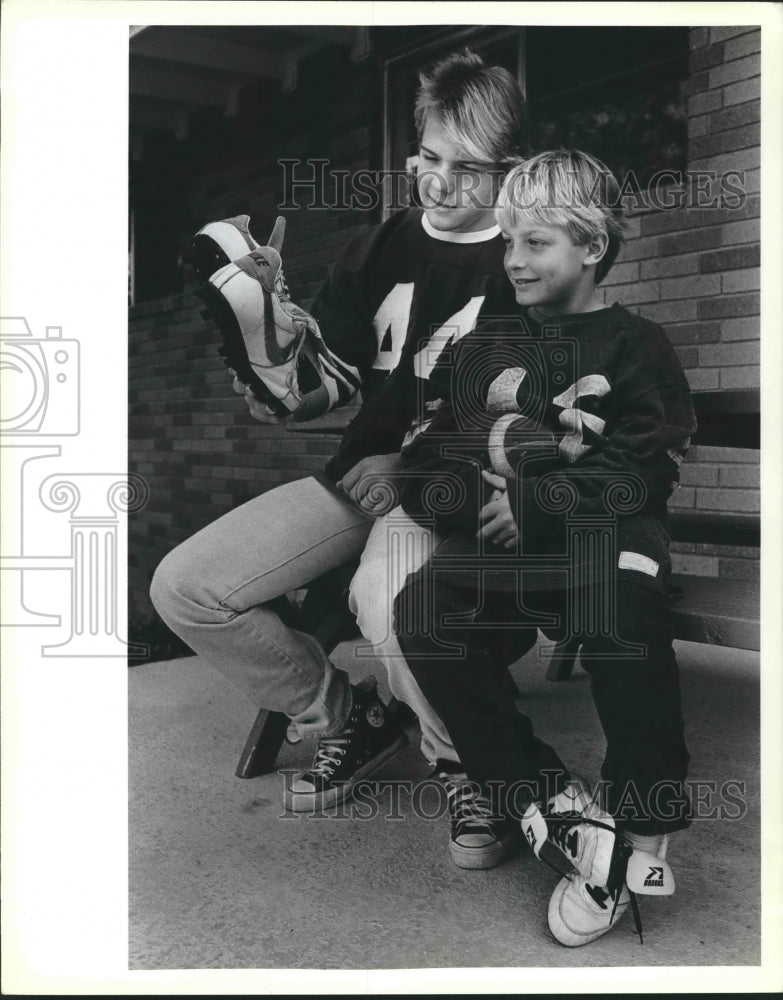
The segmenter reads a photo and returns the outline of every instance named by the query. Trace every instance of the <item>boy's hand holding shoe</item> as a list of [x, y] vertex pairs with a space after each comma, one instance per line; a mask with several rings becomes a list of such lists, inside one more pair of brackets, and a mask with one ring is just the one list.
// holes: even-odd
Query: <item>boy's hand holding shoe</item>
[[233, 370], [228, 369], [233, 378], [232, 389], [238, 395], [244, 396], [250, 414], [258, 423], [277, 425], [287, 423], [286, 418], [278, 417], [269, 405], [259, 400], [248, 385], [241, 381]]

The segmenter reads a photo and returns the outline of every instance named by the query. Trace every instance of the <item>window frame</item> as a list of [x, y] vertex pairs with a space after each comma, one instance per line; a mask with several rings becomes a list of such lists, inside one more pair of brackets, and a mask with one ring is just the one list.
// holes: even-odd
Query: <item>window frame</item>
[[[526, 28], [522, 26], [489, 26], [475, 25], [465, 27], [455, 32], [452, 27], [446, 27], [444, 31], [417, 44], [403, 46], [383, 58], [382, 75], [382, 170], [384, 176], [390, 176], [393, 171], [403, 169], [398, 163], [402, 145], [400, 137], [395, 134], [392, 109], [394, 78], [400, 71], [422, 66], [468, 43], [481, 54], [483, 49], [494, 44], [516, 40], [516, 76], [523, 94], [526, 98], [526, 65], [525, 60]], [[382, 221], [388, 219], [396, 208], [384, 202], [382, 206]], [[412, 116], [413, 110], [410, 106], [407, 113]]]
[[[528, 99], [526, 46], [528, 41], [527, 27], [515, 25], [501, 25], [495, 26], [473, 25], [463, 27], [455, 31], [453, 26], [444, 27], [443, 31], [418, 43], [408, 44], [391, 52], [382, 59], [382, 174], [388, 177], [392, 172], [404, 168], [401, 156], [403, 141], [395, 132], [394, 99], [399, 100], [399, 95], [395, 95], [395, 75], [401, 71], [425, 65], [468, 43], [482, 55], [482, 49], [517, 38], [516, 76], [526, 103]], [[381, 217], [384, 222], [400, 205], [389, 205], [384, 198], [381, 208]], [[644, 202], [630, 208], [628, 215], [643, 214], [653, 209]], [[684, 191], [685, 181], [672, 183], [667, 189], [674, 196]], [[689, 168], [687, 144], [684, 149], [684, 172]], [[691, 27], [671, 25], [688, 32]], [[596, 83], [605, 82], [605, 78], [597, 78]], [[689, 78], [686, 71], [683, 82]], [[412, 106], [407, 113], [412, 116]], [[563, 27], [582, 27], [575, 25]]]

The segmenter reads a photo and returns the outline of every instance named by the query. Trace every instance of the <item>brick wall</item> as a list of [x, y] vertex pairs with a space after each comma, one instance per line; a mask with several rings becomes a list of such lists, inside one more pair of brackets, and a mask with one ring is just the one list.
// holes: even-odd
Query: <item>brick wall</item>
[[[717, 181], [702, 180], [703, 187], [719, 204], [710, 207], [685, 187], [668, 195], [670, 203], [682, 196], [680, 208], [642, 207], [631, 212], [627, 244], [605, 283], [607, 301], [617, 300], [664, 326], [676, 350], [693, 391], [759, 387], [760, 338], [759, 301], [760, 29], [751, 27], [705, 27], [690, 30], [690, 75], [685, 85], [688, 116], [688, 171], [714, 172]], [[681, 487], [670, 501], [673, 508], [756, 514], [760, 509], [758, 451], [701, 447], [692, 448], [682, 469]], [[758, 576], [758, 549], [676, 543], [672, 551], [676, 571], [748, 579]], [[724, 189], [722, 208], [720, 178], [732, 170], [743, 173], [744, 203]]]

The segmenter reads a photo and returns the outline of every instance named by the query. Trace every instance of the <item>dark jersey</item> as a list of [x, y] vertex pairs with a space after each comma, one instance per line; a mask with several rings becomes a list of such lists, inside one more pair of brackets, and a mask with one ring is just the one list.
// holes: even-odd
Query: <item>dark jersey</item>
[[421, 209], [408, 209], [351, 240], [310, 308], [329, 348], [346, 363], [357, 368], [362, 379], [362, 408], [345, 432], [338, 453], [327, 465], [327, 474], [335, 482], [363, 456], [397, 452], [411, 427], [426, 419], [438, 400], [428, 380], [435, 363], [447, 359], [455, 344], [475, 326], [479, 315], [506, 315], [514, 305], [513, 290], [503, 270], [503, 242], [496, 227], [483, 233], [458, 234], [436, 233], [427, 226]]
[[[566, 520], [614, 518], [623, 544], [657, 562], [666, 561], [666, 535], [661, 531], [666, 509], [695, 421], [688, 385], [674, 350], [660, 327], [616, 306], [539, 325], [517, 309], [515, 318], [483, 323], [461, 342], [451, 367], [439, 366], [431, 379], [446, 399], [429, 426], [402, 454], [406, 471], [401, 503], [408, 514], [425, 523], [439, 522], [441, 530], [458, 531], [475, 540], [479, 510], [489, 499], [493, 488], [479, 474], [484, 468], [505, 478], [524, 553], [563, 552], [568, 544]], [[455, 499], [433, 512], [430, 498], [449, 495]]]

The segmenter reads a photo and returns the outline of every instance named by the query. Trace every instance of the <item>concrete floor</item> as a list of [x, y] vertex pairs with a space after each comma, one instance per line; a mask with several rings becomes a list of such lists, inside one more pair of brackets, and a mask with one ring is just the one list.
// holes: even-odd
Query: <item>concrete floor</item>
[[[452, 865], [447, 850], [448, 818], [427, 819], [416, 815], [404, 784], [395, 807], [391, 782], [425, 780], [430, 769], [419, 753], [416, 729], [411, 732], [411, 746], [387, 762], [376, 790], [377, 811], [364, 804], [360, 816], [286, 816], [281, 807], [282, 777], [276, 773], [245, 781], [233, 776], [235, 764], [256, 710], [200, 657], [134, 667], [130, 671], [130, 969], [375, 969], [448, 967], [709, 966], [757, 965], [760, 961], [759, 700], [758, 654], [682, 643], [678, 644], [693, 780], [716, 783], [718, 790], [703, 800], [736, 818], [736, 788], [722, 788], [729, 780], [744, 784], [742, 818], [703, 819], [672, 839], [669, 856], [679, 888], [673, 897], [641, 899], [646, 943], [639, 943], [629, 914], [614, 932], [582, 949], [565, 949], [552, 940], [546, 924], [547, 900], [558, 878], [526, 850], [492, 871], [463, 871]], [[513, 669], [523, 700], [541, 735], [555, 744], [565, 760], [592, 780], [597, 779], [603, 743], [584, 672], [577, 670], [573, 681], [554, 685], [544, 679], [545, 664], [535, 649]], [[277, 766], [290, 769], [310, 763], [313, 743], [284, 746]], [[344, 644], [334, 658], [356, 678], [372, 671], [372, 662], [354, 660], [354, 646]], [[421, 806], [433, 812], [436, 800], [424, 797]]]

